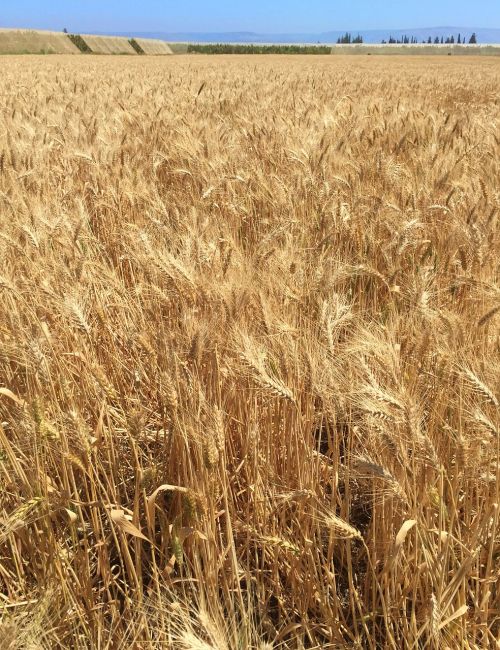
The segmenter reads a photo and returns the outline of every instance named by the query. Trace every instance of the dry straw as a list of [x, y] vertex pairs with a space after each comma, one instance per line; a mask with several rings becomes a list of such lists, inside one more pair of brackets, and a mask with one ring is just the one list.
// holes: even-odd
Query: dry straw
[[[499, 281], [498, 142], [500, 69], [496, 61], [433, 57], [432, 64], [419, 58], [333, 57], [190, 57], [3, 57], [0, 89], [0, 637], [9, 648], [280, 648], [290, 650], [310, 648], [485, 648], [498, 646], [499, 498]], [[121, 49], [124, 41], [100, 42], [103, 49]]]

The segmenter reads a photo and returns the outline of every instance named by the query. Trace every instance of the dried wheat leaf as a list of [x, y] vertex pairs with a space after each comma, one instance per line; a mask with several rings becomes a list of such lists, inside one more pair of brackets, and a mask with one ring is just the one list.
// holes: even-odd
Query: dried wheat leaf
[[146, 541], [150, 541], [127, 517], [124, 511], [120, 509], [112, 509], [110, 513], [111, 518], [114, 523], [121, 532]]
[[404, 543], [408, 534], [412, 528], [417, 524], [416, 520], [407, 520], [401, 527], [396, 537], [394, 549], [394, 553], [397, 554]]
[[0, 387], [0, 395], [7, 397], [13, 401], [19, 406], [23, 409], [26, 405], [26, 402], [20, 398], [13, 392], [9, 389], [4, 387]]
[[147, 499], [147, 508], [149, 521], [151, 526], [154, 527], [155, 521], [155, 505], [156, 499], [160, 493], [170, 491], [182, 493], [186, 493], [188, 492], [187, 488], [182, 487], [173, 485], [163, 484], [156, 489]]

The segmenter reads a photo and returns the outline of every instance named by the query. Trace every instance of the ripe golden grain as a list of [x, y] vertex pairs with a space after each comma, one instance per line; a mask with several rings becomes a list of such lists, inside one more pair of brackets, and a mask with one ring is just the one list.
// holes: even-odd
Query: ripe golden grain
[[0, 445], [0, 597], [8, 603], [13, 629], [27, 628], [19, 649], [44, 631], [43, 647], [187, 648], [186, 637], [221, 648], [387, 648], [493, 648], [498, 639], [499, 439], [499, 215], [498, 211], [500, 62], [495, 58], [221, 57], [30, 57], [2, 59], [0, 87]]

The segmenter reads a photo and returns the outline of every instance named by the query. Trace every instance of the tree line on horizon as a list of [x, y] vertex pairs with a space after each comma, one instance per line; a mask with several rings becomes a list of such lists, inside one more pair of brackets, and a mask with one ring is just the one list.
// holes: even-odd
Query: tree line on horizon
[[[465, 36], [462, 37], [461, 33], [459, 33], [456, 40], [454, 34], [445, 38], [444, 36], [436, 37], [429, 36], [427, 40], [423, 39], [420, 43], [425, 44], [466, 44], [467, 42], [470, 44], [477, 44], [477, 34], [473, 32], [468, 41], [467, 41]], [[381, 42], [383, 44], [419, 44], [419, 40], [414, 36], [409, 36], [405, 35], [399, 39], [393, 38], [392, 34], [387, 42], [384, 38]], [[364, 42], [363, 37], [359, 34], [355, 36], [348, 32], [339, 37], [336, 42], [338, 44], [361, 44]]]
[[[427, 40], [423, 39], [420, 43], [425, 44], [466, 44], [467, 42], [466, 38], [459, 33], [456, 42], [454, 35], [449, 36], [445, 39], [442, 35], [441, 38], [437, 36], [433, 39], [430, 35]], [[400, 39], [396, 39], [391, 35], [388, 41], [382, 40], [382, 44], [418, 44], [419, 42], [417, 38], [413, 36], [410, 37], [405, 35]], [[473, 32], [467, 44], [478, 44], [476, 33]]]
[[355, 37], [352, 36], [351, 33], [347, 32], [344, 35], [340, 36], [337, 40], [337, 44], [361, 44], [365, 41], [363, 41], [363, 37], [359, 34]]

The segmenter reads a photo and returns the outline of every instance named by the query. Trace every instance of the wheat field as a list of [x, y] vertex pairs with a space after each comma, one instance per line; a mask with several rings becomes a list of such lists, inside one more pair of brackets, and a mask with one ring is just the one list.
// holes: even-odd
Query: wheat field
[[122, 55], [126, 54], [131, 55], [137, 54], [131, 45], [128, 38], [124, 37], [114, 36], [90, 35], [81, 35], [81, 37], [94, 54], [118, 54]]
[[167, 42], [158, 39], [142, 38], [135, 38], [136, 43], [140, 46], [144, 53], [148, 55], [170, 55], [174, 53], [171, 48]]
[[[9, 54], [23, 54], [27, 53], [52, 54], [79, 54], [79, 50], [64, 33], [38, 30], [20, 30], [0, 28], [0, 55]], [[2, 62], [2, 75], [3, 73], [3, 60]]]
[[499, 405], [500, 393], [500, 101], [500, 62], [494, 59], [299, 57], [24, 57], [3, 58], [0, 98], [0, 638], [8, 650], [59, 648], [216, 650], [336, 648], [494, 648], [500, 645]]

